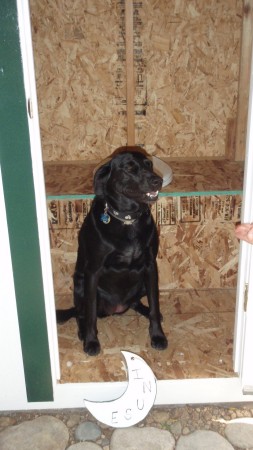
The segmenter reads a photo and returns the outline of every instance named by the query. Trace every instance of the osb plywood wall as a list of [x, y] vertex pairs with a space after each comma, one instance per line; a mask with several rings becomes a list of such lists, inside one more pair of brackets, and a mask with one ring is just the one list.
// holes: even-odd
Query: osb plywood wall
[[[241, 206], [241, 195], [209, 195], [206, 196], [162, 197], [153, 207], [152, 211], [159, 230], [160, 244], [158, 257], [159, 281], [160, 290], [184, 288], [194, 289], [209, 288], [226, 288], [236, 287], [239, 244], [234, 235], [235, 223], [240, 220]], [[55, 294], [68, 294], [72, 293], [73, 283], [72, 278], [76, 261], [77, 243], [77, 236], [82, 223], [90, 207], [91, 200], [48, 200], [48, 211], [51, 247]]]
[[[236, 118], [242, 12], [242, 0], [156, 0], [134, 1], [134, 22], [135, 92], [136, 143], [144, 145], [149, 152], [159, 156], [178, 157], [224, 157], [227, 127]], [[116, 147], [127, 144], [126, 119], [124, 20], [124, 0], [30, 0], [36, 76], [44, 160], [99, 160], [109, 155]]]

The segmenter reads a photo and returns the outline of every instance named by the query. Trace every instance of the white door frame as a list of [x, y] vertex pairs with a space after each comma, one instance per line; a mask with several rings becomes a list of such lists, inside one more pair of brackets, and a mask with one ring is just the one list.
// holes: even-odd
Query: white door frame
[[[99, 383], [84, 383], [60, 384], [56, 381], [59, 376], [59, 358], [54, 305], [53, 285], [45, 204], [46, 201], [41, 153], [35, 80], [34, 73], [28, 0], [17, 0], [19, 19], [22, 51], [24, 66], [25, 87], [27, 96], [31, 101], [33, 108], [33, 118], [28, 118], [30, 127], [37, 213], [40, 225], [39, 229], [42, 265], [45, 294], [46, 308], [52, 366], [54, 397], [54, 402], [24, 403], [24, 399], [17, 399], [14, 409], [29, 409], [72, 408], [85, 406], [84, 398], [98, 400], [112, 399], [122, 394], [126, 387], [127, 382]], [[232, 378], [173, 380], [157, 380], [157, 395], [155, 404], [159, 405], [172, 404], [183, 404], [251, 402], [253, 401], [253, 395], [243, 395], [241, 378], [244, 373], [246, 381], [246, 367], [245, 358], [247, 357], [248, 333], [243, 331], [244, 318], [240, 317], [240, 327], [237, 327], [236, 338], [240, 344], [236, 343], [235, 358], [239, 376]], [[241, 271], [247, 268], [247, 257], [248, 251], [242, 243], [241, 256]], [[253, 298], [249, 303], [252, 309]], [[252, 154], [252, 147], [247, 150]], [[20, 353], [18, 347], [15, 352]], [[252, 294], [252, 287], [250, 293]]]
[[[253, 367], [252, 360], [253, 322], [253, 246], [243, 241], [240, 243], [240, 251], [237, 290], [237, 316], [235, 326], [234, 364], [235, 370], [240, 373], [242, 384], [242, 389], [245, 394], [253, 393]], [[245, 169], [244, 174], [243, 201], [242, 208], [241, 221], [245, 223], [253, 223], [253, 63], [253, 57], [252, 55], [248, 115], [246, 149]]]
[[48, 328], [48, 335], [50, 347], [50, 355], [53, 378], [60, 379], [60, 369], [55, 307], [51, 257], [50, 250], [49, 235], [47, 214], [45, 184], [43, 166], [41, 142], [37, 98], [32, 42], [30, 15], [29, 5], [28, 0], [17, 0], [17, 4], [19, 25], [21, 51], [23, 63], [24, 83], [26, 99], [26, 103], [28, 106], [27, 115], [30, 139], [32, 163], [33, 169], [35, 195], [36, 197], [36, 207], [42, 265], [44, 291], [46, 312]]
[[244, 394], [247, 395], [253, 394], [253, 372], [252, 353], [253, 331], [253, 274], [253, 253], [252, 248], [250, 248], [249, 255], [249, 272], [252, 276], [248, 279], [247, 292], [247, 296], [248, 298], [247, 302], [247, 306], [245, 314], [245, 324], [243, 338], [242, 343], [243, 351], [241, 361], [242, 361], [241, 368], [241, 373], [242, 389]]

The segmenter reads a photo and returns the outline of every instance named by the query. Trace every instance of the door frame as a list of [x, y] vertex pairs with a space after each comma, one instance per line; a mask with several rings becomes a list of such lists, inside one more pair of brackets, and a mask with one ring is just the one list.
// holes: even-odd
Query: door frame
[[[253, 367], [252, 363], [253, 321], [253, 246], [243, 240], [240, 245], [237, 290], [237, 304], [236, 308], [237, 314], [234, 334], [235, 338], [234, 353], [234, 369], [240, 374], [242, 383], [242, 389], [245, 394], [253, 393]], [[249, 99], [246, 144], [246, 152], [244, 176], [243, 197], [241, 219], [241, 223], [253, 223], [253, 53], [252, 51]]]
[[[126, 388], [128, 382], [74, 383], [60, 384], [58, 380], [60, 375], [59, 370], [59, 357], [54, 302], [54, 293], [51, 264], [49, 237], [47, 222], [45, 187], [44, 183], [39, 124], [33, 61], [32, 46], [28, 0], [16, 0], [17, 4], [21, 49], [23, 64], [24, 85], [26, 100], [26, 104], [32, 105], [33, 112], [30, 117], [26, 109], [23, 113], [26, 118], [30, 136], [31, 157], [34, 187], [34, 205], [36, 209], [41, 265], [41, 275], [43, 282], [43, 296], [40, 301], [44, 304], [46, 319], [45, 330], [48, 336], [53, 392], [53, 398], [49, 400], [45, 399], [32, 400], [21, 398], [11, 405], [12, 409], [81, 408], [85, 406], [85, 399], [92, 400], [106, 400], [113, 399], [121, 395]], [[247, 355], [243, 350], [247, 344], [248, 335], [244, 331], [244, 320], [240, 319], [242, 324], [237, 329], [236, 335], [239, 343], [236, 344], [235, 361], [239, 376], [231, 378], [175, 380], [157, 380], [157, 390], [156, 405], [167, 405], [221, 403], [253, 402], [253, 394], [243, 395], [243, 369]], [[249, 253], [243, 242], [241, 246], [240, 262], [241, 272], [248, 266], [249, 260], [244, 260]], [[22, 356], [20, 347], [16, 346], [16, 354], [23, 359], [24, 373], [19, 372], [19, 378], [27, 384], [24, 374], [26, 362]], [[11, 250], [12, 242], [12, 237], [9, 231], [10, 246], [5, 250], [12, 258], [12, 263], [15, 256]], [[8, 209], [8, 196], [3, 182], [6, 210]], [[7, 410], [9, 403], [8, 398], [2, 408]], [[253, 295], [248, 304], [253, 303]], [[15, 385], [11, 388], [15, 394]], [[42, 358], [39, 353], [36, 358]], [[249, 153], [253, 153], [252, 146]], [[13, 273], [15, 279], [15, 272], [13, 267]], [[19, 332], [18, 325], [16, 324], [17, 331]]]
[[[27, 114], [27, 100], [25, 95], [24, 76], [24, 68], [27, 63], [25, 54], [21, 51], [20, 44], [22, 37], [22, 32], [18, 20], [17, 5], [15, 0], [2, 0], [1, 5], [0, 25], [1, 35], [0, 58], [1, 64], [0, 86], [1, 90], [0, 115], [0, 149], [1, 185], [4, 195], [4, 213], [1, 217], [1, 227], [5, 230], [5, 218], [8, 225], [8, 243], [10, 255], [6, 254], [6, 261], [11, 255], [11, 261], [20, 339], [27, 399], [31, 401], [37, 400], [48, 401], [53, 399], [52, 373], [45, 308], [42, 269], [43, 246], [39, 240], [40, 231], [38, 227], [39, 218], [37, 205], [40, 200], [34, 186], [34, 164], [31, 158], [31, 146]], [[1, 338], [5, 344], [4, 358], [8, 353], [8, 342], [3, 334]], [[1, 293], [5, 308], [8, 308], [9, 300], [5, 293]], [[10, 266], [6, 264], [6, 274]], [[8, 375], [8, 366], [5, 371]]]

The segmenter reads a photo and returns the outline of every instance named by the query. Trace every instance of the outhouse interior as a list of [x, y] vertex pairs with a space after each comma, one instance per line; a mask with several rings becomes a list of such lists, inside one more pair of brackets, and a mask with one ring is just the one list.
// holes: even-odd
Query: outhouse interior
[[234, 234], [235, 224], [240, 221], [242, 197], [252, 32], [252, 9], [249, 2], [238, 0], [144, 0], [131, 2], [132, 16], [127, 18], [126, 0], [30, 0], [33, 45], [47, 203], [55, 298], [57, 307], [66, 308], [72, 305], [73, 275], [76, 257], [78, 232], [91, 204], [93, 196], [92, 180], [94, 168], [118, 147], [129, 144], [129, 99], [126, 88], [130, 64], [126, 56], [126, 29], [132, 17], [133, 57], [133, 102], [134, 144], [143, 146], [147, 152], [167, 162], [173, 171], [173, 181], [163, 189], [152, 210], [158, 229], [160, 243], [158, 259], [160, 300], [163, 323], [169, 342], [168, 350], [158, 351], [150, 347], [147, 320], [133, 311], [99, 320], [98, 325], [101, 353], [95, 357], [86, 355], [78, 338], [75, 319], [58, 326], [61, 382], [117, 381], [126, 379], [120, 350], [132, 351], [145, 358], [158, 379], [233, 377], [233, 346], [239, 243]]

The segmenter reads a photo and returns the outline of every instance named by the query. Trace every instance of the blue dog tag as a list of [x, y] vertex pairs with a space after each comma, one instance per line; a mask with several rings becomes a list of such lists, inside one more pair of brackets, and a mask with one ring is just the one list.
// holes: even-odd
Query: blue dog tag
[[108, 215], [106, 211], [105, 210], [103, 214], [101, 214], [100, 219], [104, 224], [108, 224], [109, 223], [111, 219], [109, 215]]

